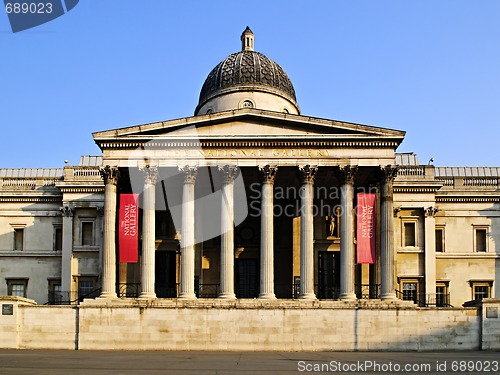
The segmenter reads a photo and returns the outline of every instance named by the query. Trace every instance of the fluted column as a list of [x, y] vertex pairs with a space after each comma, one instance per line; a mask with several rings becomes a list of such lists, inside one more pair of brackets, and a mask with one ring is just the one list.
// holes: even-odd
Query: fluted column
[[317, 170], [316, 166], [307, 165], [299, 169], [299, 173], [301, 184], [299, 195], [301, 198], [300, 240], [300, 293], [299, 298], [304, 299], [316, 299], [314, 288], [314, 259], [313, 204], [313, 188], [314, 180]]
[[351, 300], [356, 299], [354, 280], [354, 269], [355, 259], [353, 210], [354, 188], [354, 178], [357, 171], [357, 167], [348, 165], [340, 168], [338, 176], [341, 183], [340, 192], [341, 190], [341, 220], [342, 224], [340, 230], [340, 298], [344, 300]]
[[156, 298], [155, 289], [155, 188], [158, 171], [156, 166], [147, 165], [141, 169], [144, 174], [143, 210], [143, 219], [142, 228], [143, 232], [142, 239], [141, 279], [141, 292], [139, 296], [141, 298], [151, 299]]
[[275, 299], [274, 286], [274, 240], [273, 207], [274, 180], [278, 167], [267, 165], [259, 169], [259, 174], [262, 184], [261, 207], [261, 231], [260, 254], [260, 289], [259, 298], [264, 299]]
[[381, 263], [381, 299], [396, 299], [394, 284], [394, 270], [395, 264], [394, 243], [393, 198], [393, 181], [397, 174], [397, 168], [390, 165], [381, 168], [381, 234], [380, 241], [381, 253], [380, 257]]
[[223, 175], [222, 195], [221, 206], [221, 244], [220, 267], [220, 288], [219, 298], [230, 299], [235, 299], [234, 286], [234, 180], [238, 172], [237, 166], [226, 165], [219, 168]]
[[107, 166], [99, 170], [104, 181], [105, 185], [104, 220], [104, 240], [103, 263], [101, 298], [117, 298], [116, 289], [116, 214], [117, 192], [117, 186], [119, 175], [119, 170], [115, 167]]
[[182, 202], [181, 246], [181, 270], [180, 281], [179, 298], [192, 299], [196, 298], [194, 288], [195, 254], [194, 246], [195, 242], [194, 228], [195, 224], [195, 193], [195, 183], [197, 172], [197, 167], [193, 166], [186, 166], [179, 169], [184, 173], [183, 195]]

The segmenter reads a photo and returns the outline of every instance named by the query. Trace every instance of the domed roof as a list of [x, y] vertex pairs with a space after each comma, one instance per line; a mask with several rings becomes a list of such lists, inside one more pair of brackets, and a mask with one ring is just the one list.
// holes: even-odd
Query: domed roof
[[261, 53], [257, 52], [253, 50], [253, 34], [248, 27], [242, 34], [243, 51], [232, 54], [219, 63], [208, 75], [201, 89], [197, 110], [203, 106], [207, 101], [217, 96], [231, 92], [244, 91], [261, 91], [279, 95], [287, 99], [297, 106], [295, 92], [294, 88], [289, 78], [285, 72], [278, 64]]

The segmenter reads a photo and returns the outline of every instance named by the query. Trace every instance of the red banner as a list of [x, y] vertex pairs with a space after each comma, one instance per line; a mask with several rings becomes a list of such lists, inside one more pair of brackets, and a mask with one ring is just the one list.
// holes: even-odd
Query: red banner
[[375, 245], [376, 247], [375, 239], [376, 195], [372, 193], [358, 193], [357, 196], [357, 264], [375, 264]]
[[120, 197], [119, 222], [119, 262], [130, 263], [134, 263], [138, 262], [138, 212], [139, 214], [138, 205], [138, 194], [121, 194]]

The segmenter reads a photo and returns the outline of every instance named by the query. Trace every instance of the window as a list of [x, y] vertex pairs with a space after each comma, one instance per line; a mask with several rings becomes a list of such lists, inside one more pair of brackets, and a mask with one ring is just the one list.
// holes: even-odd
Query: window
[[13, 296], [26, 297], [28, 279], [26, 278], [24, 279], [8, 279], [7, 281], [7, 285], [8, 295]]
[[416, 282], [403, 282], [403, 300], [412, 301], [417, 302], [417, 297], [418, 283]]
[[410, 276], [406, 277], [398, 277], [398, 281], [400, 286], [399, 294], [399, 298], [406, 301], [412, 301], [415, 303], [425, 303], [425, 296], [420, 296], [421, 289], [421, 285], [422, 277], [418, 276]]
[[478, 252], [487, 252], [487, 237], [488, 231], [486, 227], [475, 227], [474, 230], [475, 231], [474, 236], [474, 243], [475, 251]]
[[450, 302], [448, 289], [448, 285], [449, 285], [447, 281], [441, 281], [436, 282], [436, 290], [435, 303], [436, 307], [443, 307], [450, 306]]
[[81, 224], [81, 245], [84, 246], [92, 246], [94, 245], [93, 230], [93, 225], [94, 223], [90, 221], [82, 221]]
[[405, 222], [404, 225], [404, 246], [409, 247], [415, 247], [416, 245], [416, 223], [414, 222]]
[[481, 300], [484, 298], [491, 298], [491, 290], [493, 283], [493, 281], [487, 280], [470, 280], [469, 282], [471, 287], [472, 295], [472, 300]]
[[444, 228], [440, 227], [437, 227], [435, 230], [435, 251], [438, 252], [444, 252], [445, 245]]
[[61, 280], [59, 279], [52, 279], [54, 280], [49, 280], [48, 289], [48, 300], [49, 304], [61, 304], [63, 301], [63, 294], [61, 288]]
[[97, 278], [95, 277], [80, 277], [78, 281], [78, 300], [81, 302], [85, 298], [93, 298], [98, 297], [99, 293], [96, 289], [96, 282]]
[[54, 251], [62, 251], [62, 227], [58, 226], [54, 226]]
[[14, 250], [17, 250], [22, 251], [24, 246], [24, 228], [14, 228]]
[[[419, 222], [420, 218], [418, 214], [417, 210], [411, 210], [407, 209], [405, 213], [410, 215], [404, 216], [400, 216], [401, 222], [401, 247], [415, 248], [419, 246]], [[417, 249], [407, 249], [411, 251]]]
[[476, 300], [480, 300], [484, 298], [489, 298], [489, 286], [483, 285], [476, 285], [478, 286], [474, 286], [474, 294], [473, 299]]

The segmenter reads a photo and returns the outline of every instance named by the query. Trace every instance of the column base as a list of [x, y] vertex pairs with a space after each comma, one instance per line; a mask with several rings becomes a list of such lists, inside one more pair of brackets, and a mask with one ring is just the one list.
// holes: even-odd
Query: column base
[[178, 297], [178, 299], [197, 299], [197, 298], [194, 292], [190, 293], [180, 293]]
[[393, 300], [397, 299], [396, 294], [394, 293], [385, 293], [381, 295], [381, 299], [384, 300]]
[[107, 292], [103, 291], [98, 298], [101, 299], [118, 299], [117, 294], [114, 292]]
[[153, 292], [141, 292], [139, 296], [140, 299], [155, 299], [157, 298], [155, 293]]
[[344, 294], [340, 295], [340, 300], [347, 300], [351, 301], [353, 300], [357, 300], [357, 298], [355, 294], [353, 293], [342, 293]]
[[260, 299], [266, 299], [273, 300], [277, 299], [274, 293], [260, 293], [258, 297]]
[[236, 299], [236, 297], [234, 293], [220, 293], [218, 296], [219, 299]]
[[313, 293], [303, 293], [305, 294], [300, 294], [298, 298], [300, 299], [307, 300], [316, 300], [317, 298], [315, 294]]

